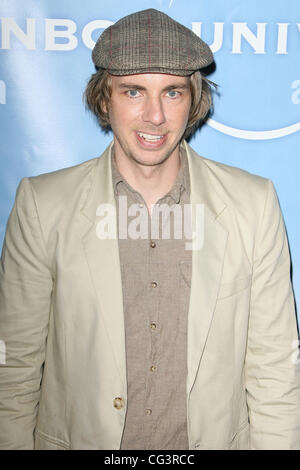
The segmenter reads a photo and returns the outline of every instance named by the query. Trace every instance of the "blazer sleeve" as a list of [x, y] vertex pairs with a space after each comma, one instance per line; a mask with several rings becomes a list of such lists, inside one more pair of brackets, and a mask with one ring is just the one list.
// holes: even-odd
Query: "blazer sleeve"
[[43, 365], [45, 358], [45, 346], [48, 328], [48, 321], [51, 302], [52, 278], [50, 269], [46, 262], [47, 256], [31, 183], [28, 178], [24, 178], [18, 187], [15, 203], [9, 218], [2, 252], [0, 270], [0, 341], [1, 351], [0, 376], [0, 449], [34, 449], [34, 433], [38, 408]]
[[246, 390], [250, 424], [250, 449], [300, 449], [300, 372], [298, 354], [298, 336], [293, 293], [290, 277], [290, 260], [288, 244], [283, 219], [274, 187], [271, 181], [267, 180], [267, 193], [261, 217], [258, 224], [254, 253], [252, 287], [247, 349], [245, 367]]

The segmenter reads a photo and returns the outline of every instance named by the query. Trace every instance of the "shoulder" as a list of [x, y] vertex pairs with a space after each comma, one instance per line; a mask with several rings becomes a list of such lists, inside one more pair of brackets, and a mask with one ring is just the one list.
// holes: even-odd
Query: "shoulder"
[[270, 180], [264, 177], [249, 172], [243, 169], [206, 159], [204, 159], [204, 163], [207, 166], [210, 177], [214, 182], [222, 196], [227, 202], [240, 203], [241, 205], [243, 201], [247, 204], [252, 205], [256, 201], [260, 201], [265, 199]]
[[35, 193], [41, 196], [45, 195], [45, 197], [50, 195], [54, 197], [63, 198], [68, 198], [68, 196], [72, 196], [80, 188], [88, 183], [89, 178], [91, 177], [100, 157], [97, 157], [74, 166], [28, 178], [29, 181]]
[[36, 176], [23, 178], [18, 186], [15, 203], [19, 217], [24, 217], [28, 220], [37, 218], [41, 224], [45, 238], [55, 230], [65, 229], [71, 222], [77, 212], [84, 206], [92, 187], [94, 179], [95, 171], [99, 162], [102, 157], [98, 157], [74, 166]]
[[249, 208], [259, 205], [266, 199], [269, 187], [274, 185], [270, 179], [251, 173], [238, 167], [232, 166], [199, 156], [191, 147], [188, 148], [195, 163], [203, 168], [202, 174], [206, 176], [208, 185], [211, 191], [215, 191], [218, 195], [228, 206], [232, 206], [243, 209], [245, 206]]

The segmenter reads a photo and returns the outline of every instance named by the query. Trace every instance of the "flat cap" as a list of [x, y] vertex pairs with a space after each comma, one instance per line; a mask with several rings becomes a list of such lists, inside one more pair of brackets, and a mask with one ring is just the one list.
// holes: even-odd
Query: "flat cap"
[[148, 9], [128, 15], [104, 30], [98, 39], [92, 52], [92, 58], [96, 67], [105, 69], [113, 75], [127, 75], [154, 72], [186, 76], [213, 63], [213, 55], [208, 45], [192, 31], [183, 25], [175, 21], [167, 15], [155, 9]]

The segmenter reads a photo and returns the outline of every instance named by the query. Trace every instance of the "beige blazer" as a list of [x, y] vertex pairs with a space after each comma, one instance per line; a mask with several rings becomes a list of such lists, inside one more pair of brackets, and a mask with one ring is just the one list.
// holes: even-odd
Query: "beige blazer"
[[[125, 345], [121, 278], [117, 239], [100, 240], [96, 235], [97, 207], [102, 203], [115, 204], [111, 175], [111, 145], [102, 156], [71, 168], [22, 180], [18, 189], [15, 204], [9, 219], [0, 270], [0, 337], [2, 348], [6, 353], [0, 368], [0, 447], [6, 449], [119, 449], [125, 420], [127, 400]], [[194, 250], [188, 325], [188, 335], [186, 396], [189, 446], [190, 450], [211, 449], [300, 449], [300, 377], [297, 356], [298, 339], [293, 295], [290, 280], [290, 260], [284, 225], [272, 182], [238, 169], [199, 157], [184, 141], [181, 148], [187, 152], [191, 183], [191, 203], [204, 205], [204, 235], [202, 249]]]

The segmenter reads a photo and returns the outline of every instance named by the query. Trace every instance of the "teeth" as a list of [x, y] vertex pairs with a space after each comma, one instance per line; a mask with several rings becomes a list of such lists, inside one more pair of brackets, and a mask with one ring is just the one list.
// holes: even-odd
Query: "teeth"
[[144, 139], [144, 140], [151, 141], [157, 141], [162, 139], [163, 137], [164, 136], [156, 135], [158, 136], [152, 135], [151, 135], [144, 133], [138, 132], [138, 135]]

